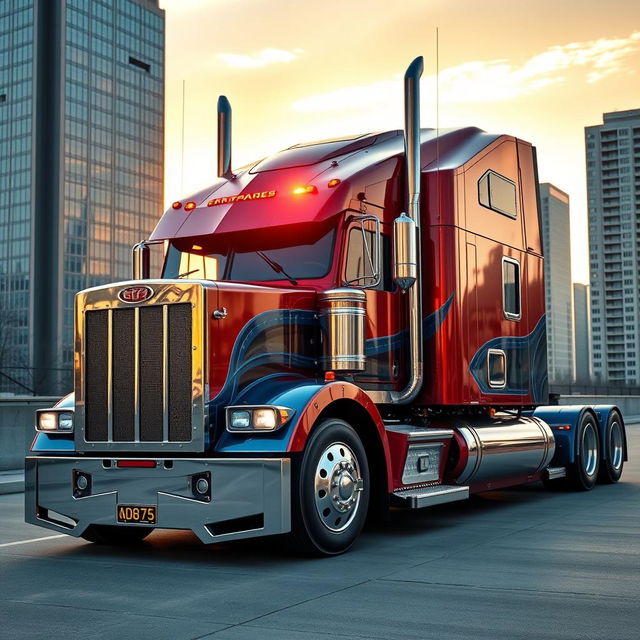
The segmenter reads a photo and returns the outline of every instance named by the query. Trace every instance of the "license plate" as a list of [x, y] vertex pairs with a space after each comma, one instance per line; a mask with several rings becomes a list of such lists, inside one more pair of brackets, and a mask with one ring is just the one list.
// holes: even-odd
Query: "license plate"
[[122, 523], [130, 523], [151, 525], [155, 525], [157, 521], [157, 506], [132, 505], [117, 505], [117, 522]]

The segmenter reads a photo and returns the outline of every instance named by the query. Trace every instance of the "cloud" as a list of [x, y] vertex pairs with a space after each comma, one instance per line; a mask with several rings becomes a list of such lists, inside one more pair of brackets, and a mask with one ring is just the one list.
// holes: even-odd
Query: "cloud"
[[229, 65], [238, 68], [257, 68], [276, 63], [290, 63], [303, 53], [302, 49], [285, 50], [274, 48], [267, 48], [253, 55], [230, 53], [223, 53], [217, 54], [217, 57]]
[[[437, 82], [441, 103], [493, 102], [509, 100], [539, 91], [547, 87], [564, 83], [568, 74], [582, 70], [588, 83], [596, 83], [609, 76], [632, 71], [628, 60], [640, 51], [640, 30], [625, 38], [601, 39], [553, 46], [527, 60], [519, 66], [506, 59], [467, 62], [441, 71]], [[297, 111], [314, 112], [359, 108], [382, 103], [388, 103], [390, 95], [401, 95], [401, 80], [387, 80], [368, 85], [346, 87], [330, 92], [305, 97], [293, 103], [292, 108]], [[433, 75], [425, 78], [423, 96], [434, 95], [437, 78]]]

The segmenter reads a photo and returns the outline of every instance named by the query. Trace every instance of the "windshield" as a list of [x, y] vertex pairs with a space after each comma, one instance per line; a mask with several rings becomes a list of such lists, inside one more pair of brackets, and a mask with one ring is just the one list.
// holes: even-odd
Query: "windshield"
[[238, 281], [243, 282], [262, 282], [288, 280], [293, 284], [302, 279], [315, 279], [323, 277], [329, 272], [332, 258], [335, 232], [333, 229], [318, 239], [309, 243], [266, 249], [255, 247], [249, 250], [229, 246], [222, 250], [210, 253], [198, 245], [193, 245], [189, 251], [182, 251], [172, 244], [169, 246], [163, 271], [163, 278], [181, 278]]

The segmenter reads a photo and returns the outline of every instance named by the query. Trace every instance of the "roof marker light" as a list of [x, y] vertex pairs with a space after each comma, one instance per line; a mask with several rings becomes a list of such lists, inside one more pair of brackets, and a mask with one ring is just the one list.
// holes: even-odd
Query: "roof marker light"
[[174, 210], [180, 209], [182, 207], [182, 203], [178, 201], [174, 202], [171, 205]]
[[334, 178], [329, 181], [327, 185], [330, 189], [331, 188], [335, 187], [341, 183], [341, 180], [336, 178]]
[[203, 247], [199, 245], [195, 244], [192, 247], [193, 250], [199, 251], [203, 249]]
[[317, 187], [313, 185], [307, 185], [303, 186], [300, 186], [293, 189], [293, 195], [310, 194], [314, 194], [318, 192]]
[[192, 201], [188, 202], [184, 205], [185, 212], [186, 211], [191, 211], [195, 209], [196, 207], [196, 203]]

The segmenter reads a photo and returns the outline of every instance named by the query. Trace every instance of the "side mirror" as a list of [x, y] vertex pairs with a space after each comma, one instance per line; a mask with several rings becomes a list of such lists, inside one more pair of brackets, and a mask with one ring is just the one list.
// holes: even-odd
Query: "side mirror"
[[417, 278], [417, 230], [415, 222], [403, 212], [394, 222], [394, 251], [393, 278], [398, 287], [404, 290], [409, 289], [415, 282]]
[[[356, 218], [360, 228], [350, 228], [347, 252], [347, 264], [343, 286], [356, 286], [362, 289], [373, 288], [377, 287], [381, 281], [381, 240], [379, 219], [373, 215], [363, 215]], [[355, 232], [359, 236], [357, 242], [353, 243], [352, 236]], [[373, 229], [367, 228], [367, 223], [373, 223]]]

